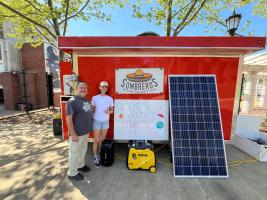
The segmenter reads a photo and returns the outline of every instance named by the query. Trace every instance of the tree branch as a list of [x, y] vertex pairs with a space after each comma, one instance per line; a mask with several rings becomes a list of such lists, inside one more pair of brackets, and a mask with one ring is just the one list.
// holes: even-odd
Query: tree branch
[[44, 36], [40, 30], [36, 27], [35, 26], [36, 33], [37, 31], [39, 35], [42, 39], [46, 39], [47, 41], [47, 42], [51, 43], [50, 39], [46, 36]]
[[[40, 16], [42, 12], [39, 8], [35, 7], [37, 6], [35, 5], [29, 0], [25, 0], [26, 2], [30, 4], [33, 8], [39, 12], [39, 14]], [[46, 19], [51, 26], [53, 26], [52, 22], [46, 17]], [[32, 14], [34, 14], [33, 12]]]
[[49, 30], [49, 28], [35, 21], [30, 18], [29, 18], [23, 14], [19, 12], [13, 8], [6, 4], [2, 2], [0, 2], [0, 6], [2, 6], [10, 11], [15, 14], [30, 22], [35, 25], [47, 31], [52, 37], [56, 39], [57, 36]]
[[193, 3], [188, 11], [182, 21], [182, 22], [178, 24], [176, 28], [174, 29], [174, 33], [172, 34], [175, 34], [178, 30], [179, 28], [183, 26], [185, 22], [194, 8], [197, 2], [197, 0], [194, 0], [194, 3]]
[[208, 19], [209, 18], [221, 25], [225, 27], [227, 27], [227, 25], [221, 21], [220, 21], [217, 19], [213, 17], [203, 17]]
[[187, 7], [193, 2], [191, 0], [189, 3], [182, 8], [172, 15], [172, 18], [175, 18], [178, 13], [183, 10]]
[[59, 21], [59, 25], [60, 25], [64, 22], [69, 20], [70, 19], [75, 17], [79, 14], [85, 9], [88, 4], [90, 0], [87, 0], [83, 7], [76, 13], [70, 16], [66, 19], [65, 19], [60, 22]]
[[46, 18], [47, 22], [49, 23], [52, 28], [53, 26], [53, 24], [50, 19]]
[[40, 12], [43, 12], [35, 6], [30, 0], [24, 0], [31, 5], [34, 9]]
[[[219, 18], [216, 14], [216, 12], [219, 12], [213, 9], [210, 9], [210, 8], [204, 5], [204, 6], [207, 11], [208, 13], [209, 11], [209, 16], [207, 17], [202, 17], [205, 19], [210, 19], [225, 27], [227, 27], [226, 23]], [[217, 17], [218, 19], [215, 18]]]
[[176, 33], [176, 35], [174, 31], [174, 36], [176, 36], [184, 29], [186, 25], [190, 23], [196, 16], [205, 4], [207, 0], [204, 0], [201, 4], [199, 8], [198, 9], [190, 19], [190, 20], [185, 23], [184, 26], [181, 27], [179, 31], [177, 29]]
[[6, 18], [10, 18], [8, 17], [12, 18], [17, 16], [15, 15], [1, 15], [0, 13], [0, 19], [1, 17]]

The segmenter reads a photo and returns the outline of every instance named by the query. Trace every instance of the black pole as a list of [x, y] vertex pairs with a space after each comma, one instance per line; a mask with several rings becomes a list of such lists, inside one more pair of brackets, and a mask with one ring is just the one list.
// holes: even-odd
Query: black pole
[[51, 105], [52, 107], [53, 105], [53, 110], [54, 108], [54, 96], [53, 87], [54, 89], [53, 80], [53, 76], [52, 72], [51, 74], [48, 74], [46, 71], [46, 81], [47, 97], [47, 105], [49, 109]]
[[26, 73], [24, 68], [22, 68], [23, 83], [24, 96], [23, 96], [25, 104], [25, 108], [27, 115], [28, 113], [29, 110], [28, 109], [28, 98], [27, 94], [26, 81]]
[[53, 77], [53, 73], [51, 73], [51, 103], [53, 107], [53, 110], [55, 106], [54, 101], [54, 90]]
[[240, 96], [239, 100], [238, 113], [239, 114], [241, 110], [240, 106], [241, 106], [242, 95], [244, 88], [244, 84], [245, 76], [243, 72], [241, 84]]

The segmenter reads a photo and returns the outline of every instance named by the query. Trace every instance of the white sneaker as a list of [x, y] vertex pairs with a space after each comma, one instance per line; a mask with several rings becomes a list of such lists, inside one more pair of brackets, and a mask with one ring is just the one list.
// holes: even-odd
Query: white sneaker
[[101, 165], [97, 157], [95, 158], [94, 159], [94, 164], [96, 168], [100, 168], [101, 166]]

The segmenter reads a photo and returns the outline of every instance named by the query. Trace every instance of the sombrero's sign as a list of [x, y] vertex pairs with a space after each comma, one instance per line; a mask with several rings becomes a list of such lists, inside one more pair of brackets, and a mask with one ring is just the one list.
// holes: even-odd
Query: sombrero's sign
[[120, 69], [116, 69], [116, 91], [117, 93], [130, 94], [136, 94], [157, 93], [163, 93], [164, 68], [118, 68]]

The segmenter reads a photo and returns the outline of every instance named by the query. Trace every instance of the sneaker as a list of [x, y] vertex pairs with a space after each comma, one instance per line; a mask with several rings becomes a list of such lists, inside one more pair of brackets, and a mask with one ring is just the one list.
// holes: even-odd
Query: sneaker
[[100, 168], [101, 166], [100, 162], [95, 162], [95, 166], [96, 168]]
[[78, 173], [77, 175], [73, 176], [68, 176], [68, 178], [72, 180], [79, 181], [84, 180], [84, 176], [82, 174]]
[[100, 155], [97, 155], [98, 162], [102, 163], [101, 162]]
[[100, 168], [101, 165], [100, 164], [99, 160], [96, 158], [98, 157], [94, 158], [94, 164], [96, 168]]
[[78, 171], [83, 172], [85, 173], [90, 171], [90, 168], [89, 167], [85, 165], [86, 166], [84, 166], [80, 168], [78, 168]]

